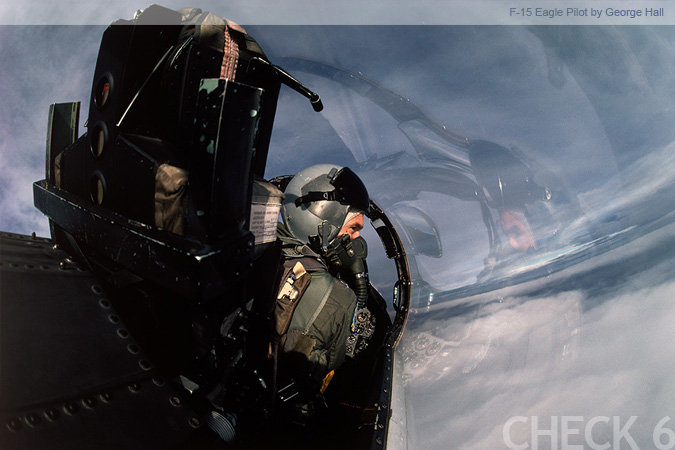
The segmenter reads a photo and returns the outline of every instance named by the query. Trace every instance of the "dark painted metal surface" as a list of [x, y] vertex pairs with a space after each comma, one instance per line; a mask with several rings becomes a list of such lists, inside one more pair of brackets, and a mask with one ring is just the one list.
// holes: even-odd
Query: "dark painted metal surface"
[[3, 449], [72, 448], [169, 448], [185, 441], [201, 425], [201, 421], [162, 378], [137, 343], [96, 278], [45, 239], [0, 232], [0, 339], [3, 345], [0, 349], [0, 445]]

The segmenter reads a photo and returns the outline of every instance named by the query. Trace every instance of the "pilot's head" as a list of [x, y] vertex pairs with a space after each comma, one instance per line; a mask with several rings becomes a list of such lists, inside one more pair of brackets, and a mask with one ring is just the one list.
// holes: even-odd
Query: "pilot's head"
[[329, 164], [321, 164], [309, 167], [303, 170], [292, 179], [285, 190], [285, 198], [282, 208], [282, 219], [287, 228], [297, 239], [308, 244], [325, 248], [338, 236], [346, 234], [352, 239], [358, 238], [364, 225], [363, 213], [368, 213], [370, 202], [368, 192], [360, 178], [348, 168]]
[[524, 252], [538, 247], [527, 216], [527, 205], [539, 201], [549, 201], [551, 197], [551, 191], [538, 185], [534, 181], [534, 173], [530, 167], [510, 150], [497, 144], [486, 141], [473, 141], [468, 147], [472, 167], [479, 183], [483, 186], [485, 197], [489, 204], [498, 210], [502, 227], [509, 240], [510, 245], [516, 250]]
[[509, 240], [509, 244], [516, 250], [521, 252], [525, 252], [533, 249], [537, 250], [537, 245], [529, 223], [524, 212], [516, 210], [499, 209], [499, 213], [501, 226]]
[[338, 233], [338, 236], [344, 235], [348, 235], [351, 240], [357, 239], [360, 235], [360, 233], [364, 226], [364, 217], [362, 212], [354, 211], [350, 211], [347, 216], [345, 220], [344, 224]]

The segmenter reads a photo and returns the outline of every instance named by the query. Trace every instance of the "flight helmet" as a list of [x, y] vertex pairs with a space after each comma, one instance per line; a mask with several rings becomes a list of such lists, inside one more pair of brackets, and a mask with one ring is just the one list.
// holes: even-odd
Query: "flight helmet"
[[474, 141], [468, 145], [471, 164], [478, 180], [483, 186], [489, 204], [499, 209], [506, 209], [512, 211], [523, 210], [526, 205], [539, 201], [551, 201], [553, 192], [548, 188], [539, 186], [534, 180], [534, 171], [520, 158], [514, 154], [511, 150], [489, 141]]
[[324, 249], [337, 237], [339, 231], [345, 223], [350, 213], [369, 213], [370, 201], [366, 187], [358, 176], [350, 168], [329, 164], [319, 164], [307, 168], [298, 173], [289, 183], [284, 192], [285, 198], [282, 208], [282, 220], [291, 234], [301, 241], [314, 247], [318, 246]]

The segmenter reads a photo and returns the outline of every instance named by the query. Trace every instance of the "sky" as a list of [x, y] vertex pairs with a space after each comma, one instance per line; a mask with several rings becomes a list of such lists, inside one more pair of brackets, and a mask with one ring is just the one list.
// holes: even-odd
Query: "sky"
[[[435, 123], [468, 138], [495, 141], [536, 166], [538, 180], [570, 195], [564, 207], [531, 212], [545, 218], [538, 226], [555, 234], [556, 245], [502, 267], [501, 276], [512, 280], [529, 271], [538, 275], [529, 281], [436, 304], [424, 298], [415, 306], [400, 353], [400, 403], [394, 421], [402, 442], [392, 448], [444, 449], [450, 436], [458, 449], [506, 448], [503, 428], [511, 416], [527, 417], [511, 427], [513, 443], [531, 442], [530, 426], [535, 415], [550, 425], [551, 417], [583, 417], [582, 426], [593, 417], [639, 417], [633, 429], [640, 448], [649, 448], [654, 428], [673, 411], [672, 360], [673, 322], [673, 212], [672, 137], [675, 60], [675, 33], [663, 24], [675, 24], [675, 9], [666, 2], [623, 1], [603, 2], [544, 1], [509, 4], [499, 1], [345, 1], [202, 1], [198, 6], [242, 24], [258, 40], [273, 62], [296, 56], [321, 61], [353, 71], [406, 98]], [[43, 178], [47, 115], [50, 103], [82, 100], [80, 135], [84, 124], [101, 34], [109, 23], [148, 6], [141, 2], [30, 1], [0, 4], [0, 224], [0, 230], [48, 237], [47, 219], [33, 207], [32, 183]], [[397, 156], [397, 169], [427, 167], [403, 131], [441, 151], [455, 151], [413, 120], [403, 123], [334, 80], [289, 65], [288, 70], [323, 96], [326, 111], [314, 114], [305, 99], [287, 90], [282, 90], [268, 167], [269, 175], [285, 174], [327, 158], [366, 167], [369, 160]], [[385, 199], [392, 192], [413, 192], [393, 206], [431, 216], [440, 234], [441, 257], [413, 254], [420, 277], [438, 291], [457, 289], [475, 282], [487, 256], [486, 232], [478, 205], [441, 192], [433, 179], [388, 185], [377, 169], [359, 172], [368, 185], [378, 186], [373, 197]], [[641, 10], [664, 7], [664, 17], [607, 16], [607, 10]], [[371, 278], [387, 286], [386, 271], [371, 241]], [[578, 25], [556, 35], [557, 27], [530, 29], [519, 25]], [[603, 443], [612, 430], [600, 424], [594, 442]], [[605, 12], [600, 18], [579, 14], [590, 7]], [[549, 18], [542, 14], [559, 8], [564, 16]], [[182, 2], [162, 2], [171, 9], [187, 6]], [[583, 432], [572, 439], [579, 445], [586, 437]], [[565, 50], [552, 57], [551, 47]], [[612, 27], [631, 24], [645, 27]]]
[[[102, 27], [120, 18], [130, 19], [136, 11], [150, 6], [140, 1], [125, 1], [110, 3], [74, 1], [54, 2], [35, 0], [24, 2], [4, 2], [0, 7], [0, 55], [5, 62], [0, 69], [0, 163], [4, 169], [0, 172], [0, 202], [3, 212], [0, 222], [0, 228], [8, 231], [45, 236], [48, 232], [47, 222], [32, 206], [32, 182], [42, 178], [43, 166], [42, 157], [46, 133], [46, 120], [49, 104], [57, 102], [82, 101], [81, 125], [85, 123], [92, 76]], [[259, 1], [203, 2], [196, 6], [247, 25], [374, 24], [378, 25], [483, 24], [613, 24], [659, 24], [675, 22], [675, 11], [665, 8], [665, 17], [640, 17], [630, 20], [625, 17], [599, 18], [568, 16], [551, 19], [538, 16], [537, 8], [559, 7], [559, 2], [522, 2], [517, 7], [534, 8], [531, 16], [516, 15], [501, 2], [493, 1], [476, 2], [454, 1], [391, 2], [377, 1], [317, 2], [290, 0], [277, 2]], [[650, 2], [618, 2], [593, 2], [594, 6], [616, 8], [624, 4], [642, 8]], [[431, 85], [434, 71], [425, 72], [418, 70], [418, 86]], [[166, 1], [163, 6], [176, 9], [186, 6], [183, 1]], [[583, 2], [565, 2], [563, 6], [581, 8], [589, 6]], [[382, 81], [396, 86], [393, 74], [382, 77]], [[453, 109], [462, 113], [458, 120], [467, 121], [466, 108]], [[289, 47], [301, 45], [296, 39], [288, 42]], [[382, 54], [391, 51], [380, 41]], [[346, 54], [339, 63], [346, 64], [350, 56]], [[482, 53], [475, 56], [490, 58], [489, 54]], [[426, 102], [421, 95], [418, 102]], [[416, 92], [403, 92], [410, 96]]]
[[[474, 24], [503, 25], [532, 24], [581, 25], [598, 24], [607, 25], [640, 24], [659, 25], [672, 23], [675, 13], [666, 8], [663, 16], [630, 16], [630, 11], [646, 7], [657, 8], [667, 3], [662, 1], [624, 0], [591, 2], [582, 0], [573, 0], [561, 2], [548, 0], [538, 1], [527, 0], [509, 4], [496, 0], [482, 0], [478, 2], [470, 2], [463, 0], [421, 0], [417, 2], [374, 0], [363, 1], [347, 0], [339, 2], [303, 0], [282, 0], [275, 2], [264, 0], [233, 0], [226, 3], [215, 0], [202, 0], [199, 4], [176, 0], [168, 0], [158, 4], [174, 9], [186, 7], [197, 7], [223, 16], [234, 17], [240, 24], [303, 25], [347, 24], [412, 25], [461, 25]], [[108, 4], [78, 0], [67, 0], [57, 3], [46, 0], [32, 0], [19, 4], [4, 3], [0, 8], [0, 24], [93, 24], [106, 25], [116, 19], [129, 17], [129, 12], [144, 8], [152, 4], [140, 1], [128, 0]], [[627, 11], [610, 16], [603, 10], [607, 8]], [[603, 11], [599, 17], [592, 15], [590, 8]], [[554, 10], [563, 10], [558, 15]]]

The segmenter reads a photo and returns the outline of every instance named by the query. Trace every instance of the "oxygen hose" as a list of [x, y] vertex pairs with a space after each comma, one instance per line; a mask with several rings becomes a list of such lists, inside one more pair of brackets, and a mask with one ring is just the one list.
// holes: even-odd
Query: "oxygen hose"
[[368, 273], [366, 260], [367, 254], [367, 245], [365, 239], [359, 237], [351, 241], [352, 247], [354, 254], [352, 267], [354, 279], [353, 280], [353, 289], [357, 297], [357, 310], [365, 307], [368, 294], [368, 286], [369, 282], [368, 277]]

